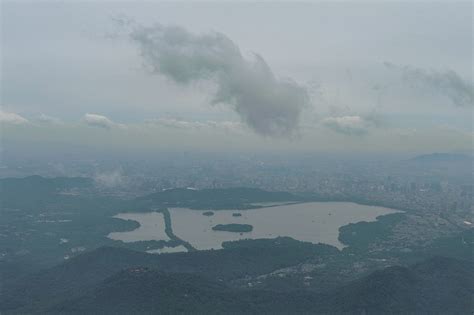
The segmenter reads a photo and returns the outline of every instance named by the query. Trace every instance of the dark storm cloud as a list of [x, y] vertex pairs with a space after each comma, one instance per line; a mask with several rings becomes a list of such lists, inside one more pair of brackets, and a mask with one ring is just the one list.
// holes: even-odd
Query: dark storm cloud
[[443, 71], [429, 70], [407, 66], [401, 66], [386, 62], [384, 64], [387, 68], [401, 72], [403, 80], [416, 89], [428, 91], [431, 93], [445, 95], [455, 106], [474, 106], [474, 95], [473, 84], [459, 76], [455, 71], [449, 70]]
[[308, 103], [308, 94], [306, 89], [290, 79], [283, 80], [276, 77], [263, 58], [255, 54], [253, 60], [248, 60], [242, 56], [239, 48], [234, 42], [224, 35], [219, 33], [193, 34], [180, 27], [167, 27], [159, 25], [151, 27], [140, 27], [131, 32], [131, 37], [139, 46], [142, 55], [151, 72], [163, 75], [177, 83], [185, 85], [200, 80], [210, 80], [216, 83], [217, 90], [212, 100], [213, 104], [221, 103], [230, 105], [239, 115], [244, 122], [257, 133], [266, 136], [291, 136], [298, 128], [301, 112]]

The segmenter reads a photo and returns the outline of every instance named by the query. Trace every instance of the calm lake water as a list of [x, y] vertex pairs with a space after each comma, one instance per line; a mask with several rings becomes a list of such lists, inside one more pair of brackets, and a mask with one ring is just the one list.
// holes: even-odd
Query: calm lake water
[[[193, 210], [185, 208], [170, 208], [173, 231], [175, 235], [187, 241], [197, 249], [217, 249], [222, 248], [222, 242], [242, 239], [273, 238], [279, 236], [288, 236], [298, 240], [316, 243], [326, 243], [342, 249], [343, 245], [338, 241], [339, 227], [352, 223], [363, 221], [375, 221], [378, 216], [399, 212], [398, 210], [374, 206], [368, 206], [345, 202], [310, 202], [312, 203], [291, 204], [248, 210], [222, 210], [214, 211], [214, 216], [206, 216], [202, 214], [207, 210]], [[151, 240], [168, 239], [164, 231], [164, 217], [158, 213], [128, 213], [118, 215], [119, 218], [138, 221], [142, 226], [134, 231], [110, 233], [109, 237], [127, 242], [143, 240]], [[218, 224], [228, 224], [231, 223], [252, 224], [253, 232], [241, 233], [218, 231], [213, 231], [212, 227]], [[241, 217], [234, 217], [232, 213], [240, 213]]]
[[114, 240], [119, 240], [127, 243], [132, 242], [147, 240], [169, 240], [169, 239], [165, 232], [165, 227], [164, 218], [162, 213], [154, 212], [148, 213], [122, 213], [113, 217], [125, 220], [130, 220], [137, 221], [140, 225], [140, 227], [132, 231], [122, 232], [113, 232], [108, 235], [108, 237]]

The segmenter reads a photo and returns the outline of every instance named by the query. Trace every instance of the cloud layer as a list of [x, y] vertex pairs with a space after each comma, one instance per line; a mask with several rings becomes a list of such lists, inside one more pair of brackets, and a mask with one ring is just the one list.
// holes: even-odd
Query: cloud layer
[[180, 27], [168, 27], [158, 25], [151, 27], [141, 27], [134, 30], [131, 35], [132, 40], [139, 45], [142, 56], [152, 73], [164, 75], [176, 83], [186, 85], [196, 81], [205, 80], [210, 80], [216, 83], [217, 89], [212, 101], [213, 104], [221, 103], [230, 105], [246, 124], [257, 133], [266, 136], [291, 136], [298, 128], [301, 112], [308, 103], [308, 94], [305, 88], [288, 79], [284, 80], [277, 78], [261, 56], [255, 55], [253, 60], [248, 60], [243, 57], [237, 45], [224, 35], [219, 33], [214, 33], [195, 35]]

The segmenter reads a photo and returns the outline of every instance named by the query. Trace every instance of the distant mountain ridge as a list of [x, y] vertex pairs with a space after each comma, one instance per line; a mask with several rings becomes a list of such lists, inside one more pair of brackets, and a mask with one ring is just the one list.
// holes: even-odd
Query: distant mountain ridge
[[417, 156], [409, 160], [410, 161], [421, 162], [467, 162], [471, 161], [472, 162], [474, 158], [471, 156], [465, 154], [445, 153], [433, 153], [431, 154], [426, 154]]

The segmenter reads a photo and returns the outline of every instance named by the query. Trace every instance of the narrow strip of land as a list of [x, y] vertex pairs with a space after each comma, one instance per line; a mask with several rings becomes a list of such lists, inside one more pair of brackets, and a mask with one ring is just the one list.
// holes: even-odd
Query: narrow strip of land
[[196, 248], [195, 248], [189, 243], [176, 236], [173, 232], [172, 227], [171, 216], [169, 211], [168, 208], [163, 208], [159, 210], [163, 213], [165, 225], [165, 232], [170, 239], [174, 241], [178, 242], [187, 249], [188, 252], [195, 251], [196, 251]]

